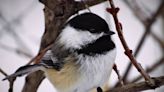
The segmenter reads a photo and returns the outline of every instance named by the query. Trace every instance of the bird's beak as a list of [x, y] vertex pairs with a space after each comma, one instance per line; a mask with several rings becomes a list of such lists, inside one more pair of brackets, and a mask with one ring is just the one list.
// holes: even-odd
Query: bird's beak
[[112, 31], [108, 31], [107, 33], [108, 35], [112, 35], [116, 33]]

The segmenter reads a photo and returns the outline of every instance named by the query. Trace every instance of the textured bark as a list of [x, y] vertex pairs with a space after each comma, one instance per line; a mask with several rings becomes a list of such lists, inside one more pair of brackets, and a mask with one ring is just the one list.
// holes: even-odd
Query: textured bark
[[164, 85], [164, 76], [159, 77], [153, 78], [151, 79], [155, 82], [155, 86], [153, 87], [149, 86], [145, 81], [138, 83], [134, 83], [125, 85], [121, 87], [115, 88], [111, 90], [107, 91], [108, 92], [138, 92], [150, 89], [154, 89], [163, 85]]

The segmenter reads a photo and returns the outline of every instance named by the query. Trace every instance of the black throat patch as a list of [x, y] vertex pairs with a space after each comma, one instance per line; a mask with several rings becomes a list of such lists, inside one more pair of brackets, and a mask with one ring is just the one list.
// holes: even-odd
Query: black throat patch
[[109, 51], [115, 48], [115, 45], [111, 39], [110, 35], [105, 35], [101, 37], [92, 43], [91, 43], [84, 47], [81, 48], [83, 49], [78, 49], [74, 51], [77, 51], [78, 54], [83, 54], [92, 56], [98, 54], [104, 54]]

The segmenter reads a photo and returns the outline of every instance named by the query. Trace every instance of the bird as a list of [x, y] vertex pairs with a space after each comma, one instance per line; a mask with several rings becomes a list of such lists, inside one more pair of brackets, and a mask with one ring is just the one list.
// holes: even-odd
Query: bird
[[52, 48], [46, 52], [46, 53], [41, 60], [40, 63], [31, 65], [26, 65], [21, 67], [14, 73], [7, 77], [3, 79], [5, 80], [14, 77], [20, 76], [31, 73], [36, 71], [41, 70], [43, 71], [45, 75], [55, 88], [56, 88], [57, 92], [89, 92], [93, 89], [96, 88], [101, 91], [100, 87], [102, 87], [108, 80], [111, 74], [112, 69], [115, 61], [116, 55], [116, 46], [112, 38], [112, 35], [115, 34], [113, 31], [111, 31], [105, 19], [94, 13], [88, 12], [84, 12], [86, 13], [79, 14], [74, 16], [74, 17], [67, 20], [57, 38], [54, 42]]

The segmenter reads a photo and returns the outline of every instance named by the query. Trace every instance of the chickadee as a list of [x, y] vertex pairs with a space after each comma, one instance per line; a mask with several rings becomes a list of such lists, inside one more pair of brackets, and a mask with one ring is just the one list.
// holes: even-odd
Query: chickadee
[[97, 15], [92, 13], [82, 13], [84, 14], [77, 15], [71, 19], [67, 21], [67, 22], [54, 43], [52, 49], [48, 51], [47, 52], [44, 56], [39, 64], [30, 65], [24, 66], [20, 68], [13, 74], [5, 78], [6, 79], [13, 77], [19, 76], [36, 71], [40, 70], [44, 71], [44, 72], [46, 76], [54, 86], [57, 90], [59, 92], [88, 92], [92, 90], [94, 88], [100, 87], [105, 84], [108, 80], [110, 76], [115, 59], [116, 55], [116, 50], [115, 45], [110, 36], [114, 34], [114, 32], [110, 31], [110, 30], [106, 21]]

